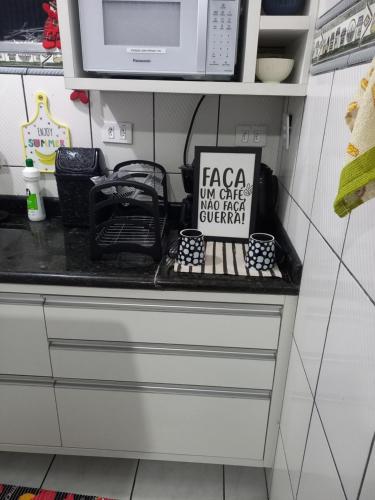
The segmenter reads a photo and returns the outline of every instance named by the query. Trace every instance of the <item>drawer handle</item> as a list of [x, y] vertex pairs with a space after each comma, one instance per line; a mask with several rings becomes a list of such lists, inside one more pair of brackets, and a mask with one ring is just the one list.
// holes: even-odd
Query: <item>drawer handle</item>
[[242, 304], [219, 303], [209, 302], [184, 302], [183, 306], [180, 301], [132, 300], [126, 301], [96, 300], [82, 298], [68, 297], [46, 297], [45, 305], [56, 307], [90, 308], [99, 309], [115, 309], [124, 311], [161, 312], [221, 315], [230, 315], [252, 317], [252, 316], [269, 317], [281, 317], [282, 310], [282, 306], [272, 305]]
[[54, 379], [50, 377], [44, 377], [22, 376], [4, 375], [0, 375], [0, 385], [15, 385], [26, 386], [24, 385], [30, 386], [53, 387], [54, 385]]
[[266, 390], [246, 389], [222, 387], [202, 386], [179, 385], [129, 382], [112, 382], [92, 381], [77, 379], [56, 379], [55, 388], [66, 388], [84, 390], [100, 390], [130, 392], [139, 392], [165, 394], [187, 395], [231, 398], [244, 399], [270, 400], [271, 396], [271, 391]]
[[218, 358], [230, 358], [254, 360], [265, 361], [274, 361], [276, 358], [276, 351], [272, 350], [268, 350], [240, 348], [212, 347], [189, 345], [146, 343], [137, 343], [113, 341], [68, 340], [50, 339], [49, 342], [50, 348], [54, 350], [62, 350], [112, 352], [139, 354], [187, 356]]

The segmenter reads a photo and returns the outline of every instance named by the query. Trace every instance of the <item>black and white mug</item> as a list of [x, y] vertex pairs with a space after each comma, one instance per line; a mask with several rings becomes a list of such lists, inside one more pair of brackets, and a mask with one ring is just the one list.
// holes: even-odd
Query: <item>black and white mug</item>
[[249, 241], [249, 245], [245, 260], [246, 267], [249, 269], [254, 269], [258, 271], [266, 271], [272, 269], [275, 264], [275, 239], [272, 235], [265, 233], [254, 233], [250, 235]]
[[202, 232], [198, 230], [194, 229], [185, 229], [180, 232], [180, 236], [177, 259], [179, 264], [184, 265], [192, 265], [194, 266], [203, 264], [205, 259], [205, 252], [204, 237]]

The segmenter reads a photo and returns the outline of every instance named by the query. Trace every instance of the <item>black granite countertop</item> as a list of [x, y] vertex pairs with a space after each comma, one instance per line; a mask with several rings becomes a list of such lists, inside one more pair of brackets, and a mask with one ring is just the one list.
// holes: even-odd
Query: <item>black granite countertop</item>
[[[0, 282], [5, 283], [99, 287], [179, 290], [229, 292], [298, 295], [301, 272], [301, 264], [286, 235], [278, 224], [274, 227], [274, 233], [285, 251], [283, 258], [279, 258], [279, 266], [284, 278], [258, 278], [176, 273], [173, 269], [173, 262], [166, 255], [161, 262], [156, 262], [150, 257], [140, 254], [124, 253], [117, 255], [107, 255], [98, 261], [92, 261], [89, 257], [88, 230], [83, 228], [64, 228], [54, 204], [47, 204], [48, 220], [41, 222], [29, 222], [24, 212], [23, 205], [17, 197], [0, 197], [0, 209], [7, 209], [10, 213], [9, 217], [0, 224]], [[168, 236], [172, 241], [177, 232], [174, 228]]]

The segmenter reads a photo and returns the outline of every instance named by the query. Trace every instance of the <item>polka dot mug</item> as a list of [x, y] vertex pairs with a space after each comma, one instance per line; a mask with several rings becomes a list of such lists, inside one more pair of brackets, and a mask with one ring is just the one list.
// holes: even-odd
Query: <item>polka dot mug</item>
[[177, 259], [179, 264], [184, 265], [192, 265], [194, 266], [203, 264], [205, 259], [205, 252], [204, 237], [202, 232], [198, 230], [194, 229], [185, 229], [180, 232], [180, 236]]
[[272, 269], [275, 263], [275, 239], [272, 235], [265, 233], [254, 233], [250, 235], [249, 241], [249, 245], [245, 261], [246, 267], [249, 269], [254, 269], [258, 271], [266, 271]]

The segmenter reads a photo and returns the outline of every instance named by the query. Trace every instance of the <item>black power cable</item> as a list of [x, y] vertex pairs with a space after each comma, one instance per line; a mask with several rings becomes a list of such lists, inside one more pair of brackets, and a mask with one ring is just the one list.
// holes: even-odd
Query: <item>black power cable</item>
[[191, 120], [186, 139], [185, 144], [183, 158], [183, 165], [187, 166], [187, 155], [188, 149], [190, 144], [191, 134], [193, 128], [197, 113], [198, 113], [200, 107], [206, 96], [207, 95], [203, 95], [200, 99], [196, 107], [192, 116]]

